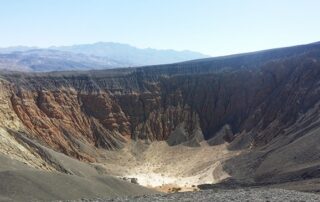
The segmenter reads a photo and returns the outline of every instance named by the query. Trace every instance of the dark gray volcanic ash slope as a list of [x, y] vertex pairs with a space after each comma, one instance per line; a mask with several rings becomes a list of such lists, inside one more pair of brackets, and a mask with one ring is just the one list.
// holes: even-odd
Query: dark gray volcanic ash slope
[[[0, 154], [0, 202], [19, 201], [23, 202], [28, 201], [47, 201], [73, 199], [85, 197], [112, 196], [137, 195], [156, 193], [156, 192], [137, 185], [120, 180], [116, 178], [105, 175], [98, 175], [93, 167], [83, 163], [77, 163], [71, 159], [68, 164], [73, 165], [75, 169], [78, 169], [78, 174], [69, 174], [54, 172], [49, 172], [32, 168], [24, 163], [14, 160], [7, 156]], [[92, 173], [82, 172], [85, 170], [94, 172]]]
[[195, 201], [199, 201], [203, 202], [210, 201], [220, 202], [231, 201], [236, 201], [259, 202], [278, 202], [276, 201], [289, 202], [296, 201], [307, 202], [305, 201], [315, 202], [320, 200], [320, 195], [308, 193], [304, 193], [295, 191], [284, 190], [278, 189], [260, 189], [254, 188], [256, 189], [246, 189], [224, 190], [210, 190], [195, 192], [189, 192], [169, 194], [167, 195], [162, 194], [146, 196], [126, 197], [91, 199], [85, 199], [81, 200], [69, 201], [70, 202], [105, 202], [109, 201], [120, 202], [126, 201], [139, 202], [150, 202], [173, 201], [190, 202]]

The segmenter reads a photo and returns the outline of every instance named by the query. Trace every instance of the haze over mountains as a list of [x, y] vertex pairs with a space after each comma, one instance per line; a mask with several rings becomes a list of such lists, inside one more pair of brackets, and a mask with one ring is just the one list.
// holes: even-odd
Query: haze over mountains
[[208, 57], [208, 56], [200, 53], [189, 51], [161, 50], [153, 49], [149, 48], [145, 49], [141, 49], [125, 44], [106, 42], [98, 42], [100, 43], [68, 46], [56, 46], [44, 49], [23, 46], [4, 48], [0, 49], [0, 69], [15, 71], [34, 71], [38, 72], [55, 71], [80, 70], [104, 69], [113, 68], [163, 64], [172, 63]]

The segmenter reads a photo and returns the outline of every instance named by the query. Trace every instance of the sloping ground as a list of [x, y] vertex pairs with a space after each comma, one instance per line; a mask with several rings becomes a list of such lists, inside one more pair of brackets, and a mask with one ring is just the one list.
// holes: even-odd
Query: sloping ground
[[[0, 154], [0, 201], [34, 201], [43, 200], [47, 201], [52, 200], [59, 200], [76, 199], [84, 197], [98, 197], [132, 195], [138, 195], [156, 193], [156, 192], [128, 182], [104, 175], [92, 175], [92, 172], [81, 172], [82, 176], [73, 174], [73, 175], [54, 172], [41, 171], [41, 170], [32, 168], [18, 161], [10, 159]], [[77, 161], [72, 162], [68, 162], [69, 166], [74, 163], [73, 168], [81, 170], [86, 166], [90, 169], [90, 165], [83, 165], [79, 169]]]
[[[242, 182], [249, 182], [278, 183], [287, 182], [295, 180], [304, 180], [320, 177], [320, 149], [318, 143], [320, 139], [319, 105], [317, 104], [304, 114], [301, 114], [295, 124], [286, 129], [286, 135], [282, 135], [275, 138], [263, 147], [255, 148], [227, 161], [223, 169], [235, 179]], [[238, 141], [234, 141], [235, 145]], [[239, 140], [242, 137], [238, 137]]]
[[103, 199], [103, 198], [75, 200], [79, 202], [83, 201], [88, 202], [103, 202], [110, 201], [119, 202], [123, 201], [142, 202], [178, 201], [185, 202], [199, 201], [203, 202], [212, 201], [218, 202], [235, 201], [260, 202], [276, 202], [280, 201], [284, 202], [301, 201], [315, 202], [320, 200], [320, 195], [308, 193], [278, 189], [243, 189], [221, 190], [222, 189], [214, 190], [209, 190], [197, 192], [191, 192], [177, 193], [165, 195], [157, 195], [134, 197], [127, 197], [107, 198]]
[[75, 199], [85, 197], [93, 197], [133, 195], [140, 195], [154, 193], [154, 192], [142, 187], [110, 177], [102, 177], [104, 176], [86, 178], [55, 173], [50, 173], [33, 170], [18, 170], [16, 171], [4, 171], [0, 172], [1, 183], [0, 184], [0, 195], [4, 196], [14, 201], [28, 201], [43, 200], [50, 201], [48, 200]]

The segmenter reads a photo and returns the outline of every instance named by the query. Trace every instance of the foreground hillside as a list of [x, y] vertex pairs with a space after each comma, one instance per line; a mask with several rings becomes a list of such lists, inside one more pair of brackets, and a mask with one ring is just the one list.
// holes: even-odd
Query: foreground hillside
[[[199, 60], [182, 63], [135, 68], [82, 72], [31, 73], [25, 74], [10, 72], [1, 72], [0, 87], [0, 154], [23, 163], [50, 176], [54, 173], [63, 173], [75, 177], [87, 178], [89, 172], [89, 176], [111, 175], [120, 178], [137, 178], [141, 185], [152, 187], [162, 191], [169, 191], [176, 187], [192, 191], [198, 184], [208, 184], [231, 180], [236, 183], [255, 185], [281, 184], [297, 182], [312, 182], [307, 186], [285, 186], [293, 189], [309, 191], [319, 191], [319, 187], [315, 186], [320, 175], [320, 160], [318, 143], [320, 128], [319, 106], [320, 102], [320, 43], [239, 55]], [[11, 176], [24, 176], [12, 181], [18, 183], [28, 174], [18, 171]], [[131, 185], [135, 187], [132, 191], [120, 194], [135, 194], [144, 189]], [[122, 184], [115, 190], [127, 190], [125, 182], [116, 182]], [[75, 199], [74, 196], [65, 196], [58, 199]], [[33, 186], [44, 183], [31, 181]], [[59, 194], [61, 190], [50, 190]], [[12, 189], [18, 190], [14, 183]], [[0, 194], [6, 196], [8, 192]], [[149, 193], [153, 191], [143, 190]]]
[[315, 202], [320, 200], [320, 195], [286, 190], [265, 188], [261, 189], [253, 188], [255, 189], [243, 189], [221, 190], [210, 190], [195, 192], [189, 192], [169, 194], [167, 195], [162, 194], [146, 196], [130, 197], [104, 198], [88, 199], [76, 200], [80, 202], [82, 201], [89, 202], [104, 202], [109, 201], [120, 202], [124, 201], [141, 202], [150, 202], [173, 201], [181, 201], [186, 202], [197, 201], [202, 202], [213, 201], [217, 202], [234, 201], [246, 201], [265, 202], [267, 201], [272, 202], [283, 201], [281, 202], [302, 201]]
[[[9, 201], [49, 201], [61, 199], [75, 199], [85, 197], [97, 197], [133, 195], [138, 195], [153, 194], [158, 192], [153, 191], [131, 183], [123, 181], [99, 172], [94, 167], [69, 159], [64, 159], [68, 161], [64, 163], [59, 162], [66, 168], [76, 170], [77, 173], [73, 174], [69, 174], [52, 171], [48, 172], [30, 167], [21, 162], [8, 158], [8, 156], [0, 155], [0, 201], [8, 202]], [[63, 157], [56, 156], [54, 157], [61, 160]]]

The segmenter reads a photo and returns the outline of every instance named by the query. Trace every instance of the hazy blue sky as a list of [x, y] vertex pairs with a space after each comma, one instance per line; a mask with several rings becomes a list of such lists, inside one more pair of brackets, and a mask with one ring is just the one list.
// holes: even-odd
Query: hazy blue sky
[[190, 0], [0, 0], [0, 47], [20, 45], [31, 45], [44, 47], [54, 45], [66, 45], [104, 41], [128, 43], [138, 47], [149, 47], [162, 49], [191, 50], [198, 51], [215, 56], [291, 45], [320, 41], [320, 0]]

